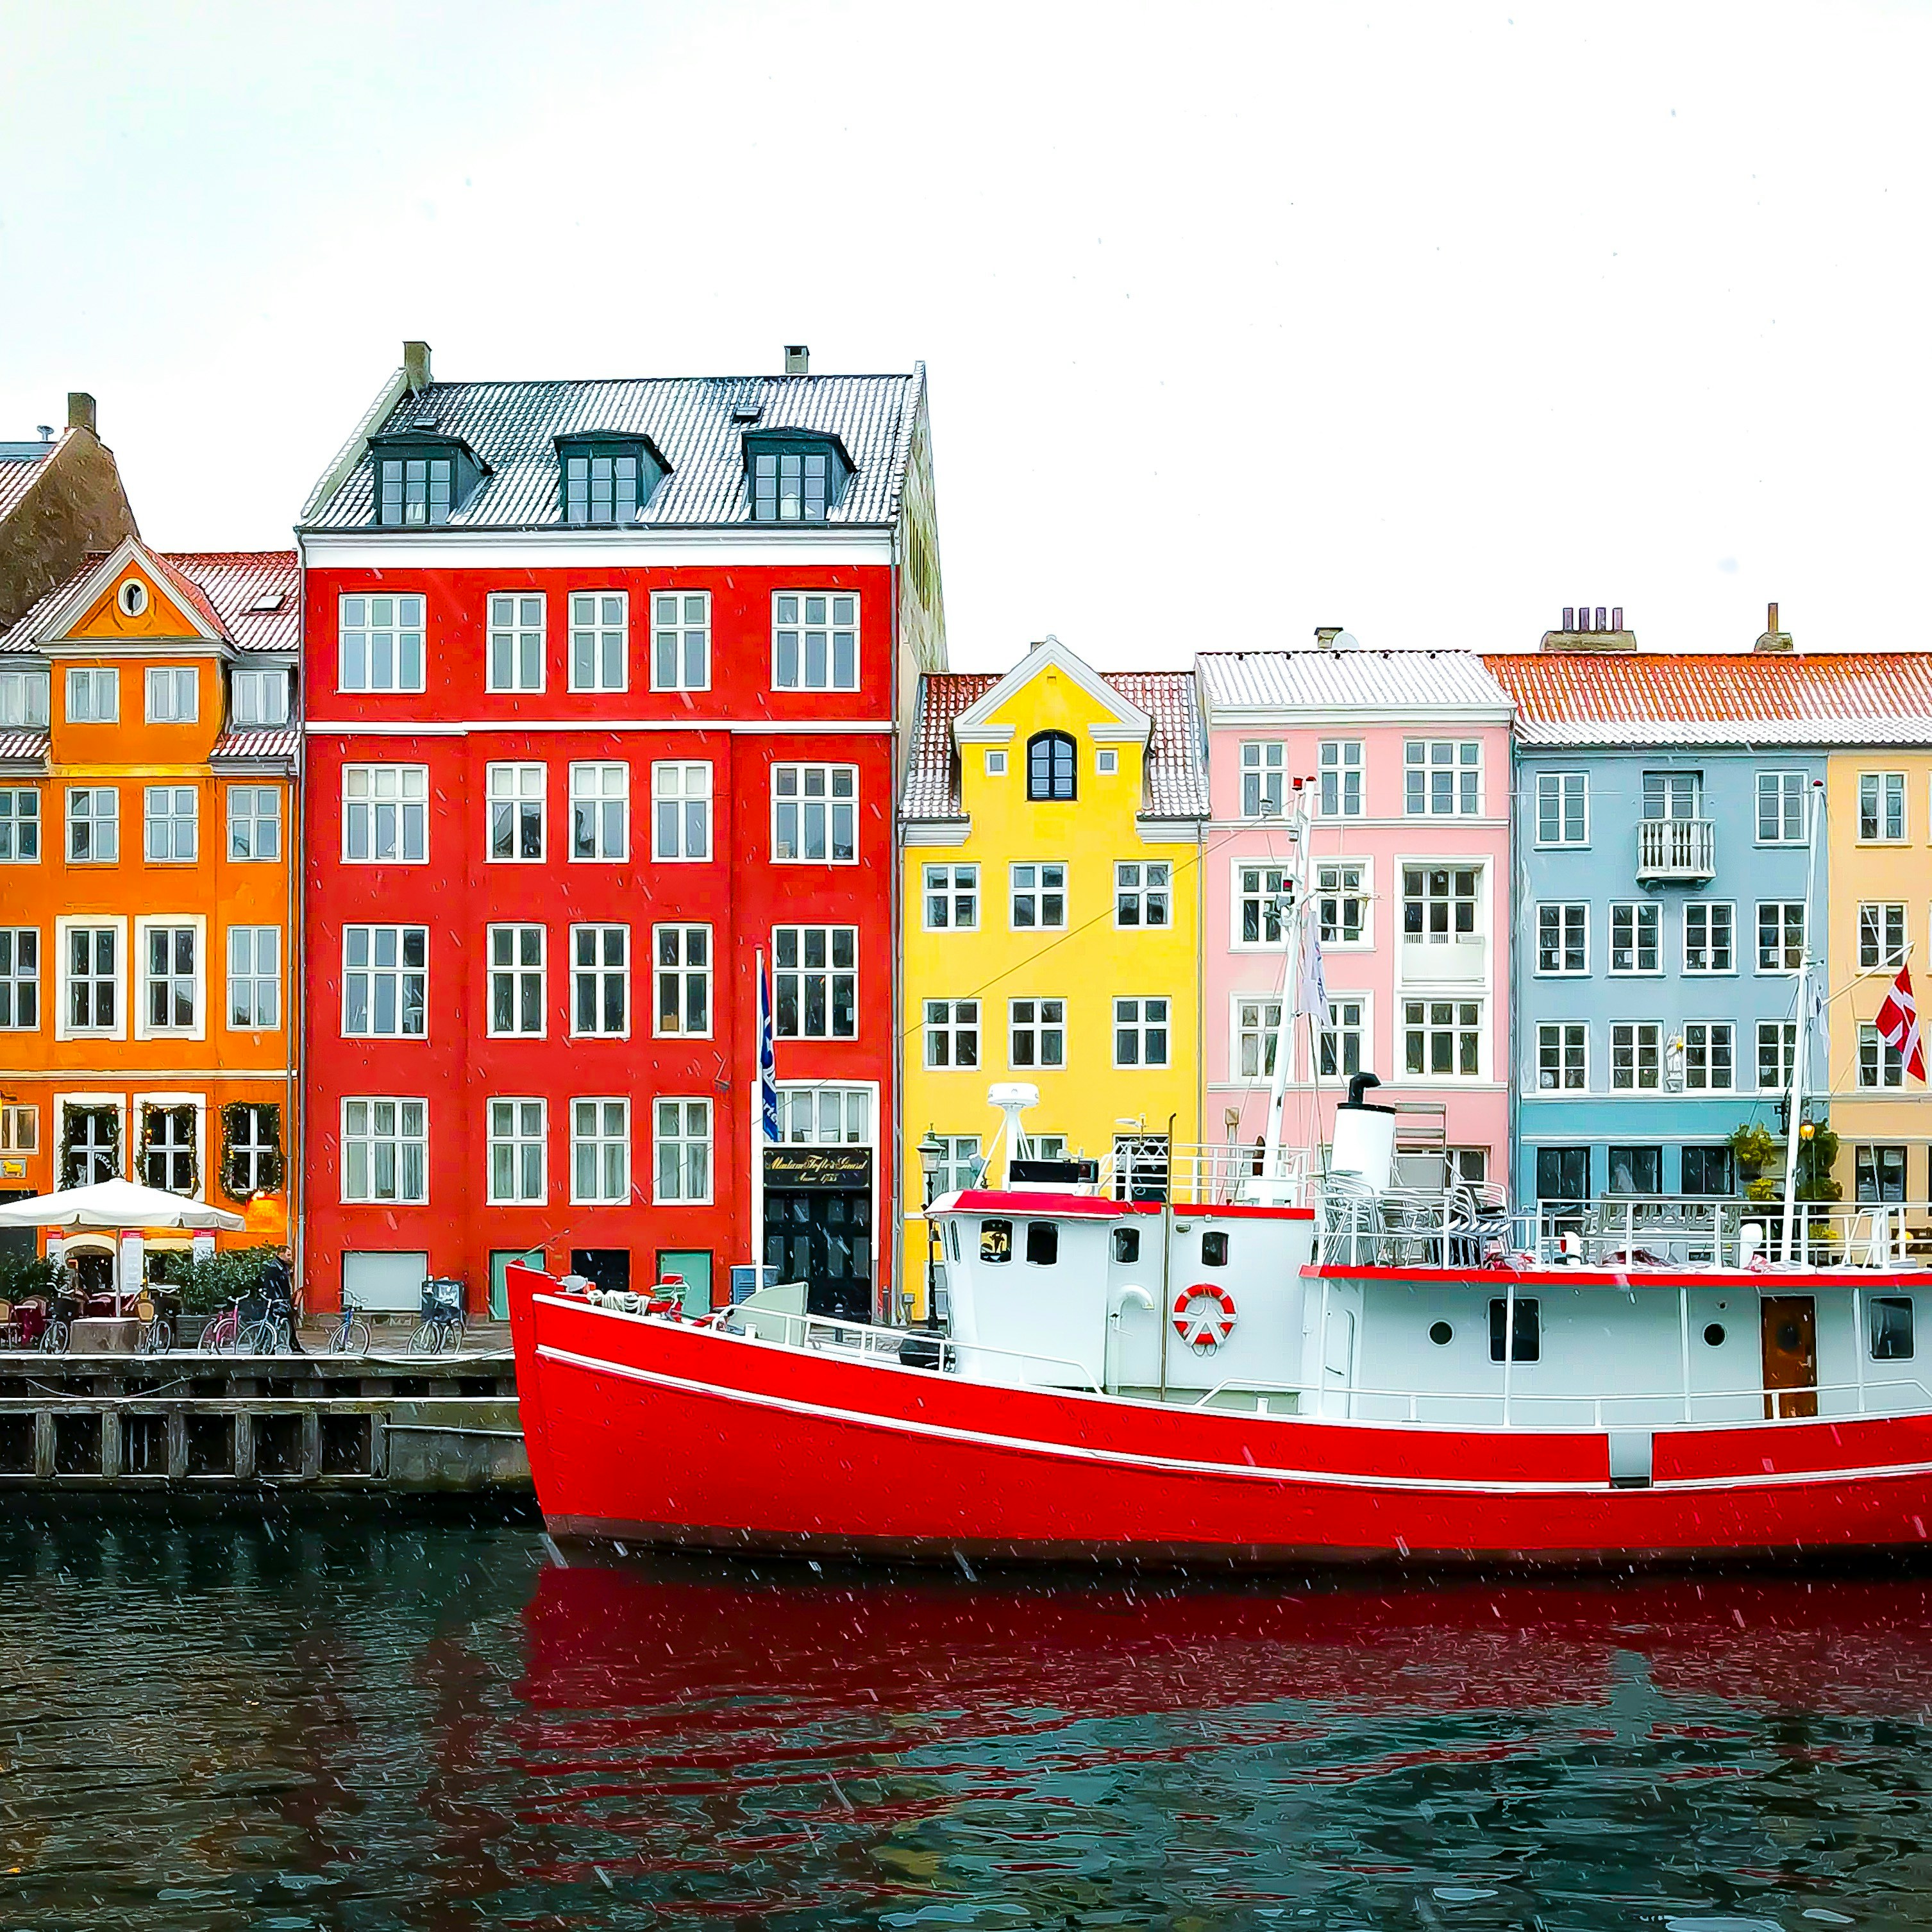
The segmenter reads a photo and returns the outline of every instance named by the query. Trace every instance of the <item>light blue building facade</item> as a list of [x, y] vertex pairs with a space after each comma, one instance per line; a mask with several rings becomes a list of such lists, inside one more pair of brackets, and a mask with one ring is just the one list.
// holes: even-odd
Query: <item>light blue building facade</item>
[[[1651, 1196], [1734, 1196], [1742, 1189], [1727, 1139], [1741, 1124], [1757, 1122], [1778, 1136], [1798, 1040], [1798, 970], [1808, 941], [1806, 901], [1814, 783], [1825, 776], [1822, 752], [1739, 743], [1738, 728], [1658, 718], [1669, 702], [1620, 704], [1577, 664], [1585, 689], [1552, 704], [1550, 668], [1535, 659], [1494, 657], [1488, 663], [1519, 704], [1514, 766], [1516, 1116], [1514, 1192], [1520, 1204]], [[1624, 658], [1610, 683], [1655, 682], [1662, 693], [1694, 674], [1695, 659]], [[1822, 962], [1829, 884], [1822, 838], [1813, 908]], [[1815, 1091], [1824, 1069], [1817, 1058], [1804, 1070], [1806, 1088]]]

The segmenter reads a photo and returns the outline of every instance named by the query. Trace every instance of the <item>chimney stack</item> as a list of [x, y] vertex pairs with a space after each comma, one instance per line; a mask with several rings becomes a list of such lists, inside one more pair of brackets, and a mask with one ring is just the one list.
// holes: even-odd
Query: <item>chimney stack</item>
[[1634, 632], [1625, 628], [1624, 608], [1580, 605], [1563, 607], [1561, 627], [1544, 633], [1540, 649], [1546, 653], [1568, 652], [1634, 653], [1639, 648]]
[[1332, 650], [1335, 639], [1341, 634], [1343, 627], [1324, 626], [1316, 627], [1315, 634], [1318, 648], [1324, 650]]
[[68, 426], [69, 429], [84, 429], [98, 435], [95, 398], [91, 394], [83, 392], [69, 392], [68, 397]]
[[430, 346], [422, 340], [404, 340], [403, 368], [406, 386], [410, 394], [418, 394], [431, 384]]
[[1766, 631], [1756, 640], [1754, 648], [1755, 652], [1768, 654], [1795, 653], [1795, 644], [1790, 634], [1780, 629], [1779, 623], [1779, 608], [1777, 602], [1770, 602], [1767, 607]]
[[807, 376], [810, 374], [808, 346], [802, 344], [786, 344], [784, 347], [784, 372], [787, 376]]

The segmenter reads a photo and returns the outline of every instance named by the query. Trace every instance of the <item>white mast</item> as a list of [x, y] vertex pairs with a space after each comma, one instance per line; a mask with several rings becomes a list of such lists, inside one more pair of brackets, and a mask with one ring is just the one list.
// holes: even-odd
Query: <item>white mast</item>
[[1824, 810], [1824, 786], [1820, 780], [1812, 782], [1804, 947], [1797, 985], [1797, 1016], [1787, 1105], [1787, 1142], [1782, 1254], [1787, 1264], [1795, 1256], [1797, 1230], [1796, 1172], [1799, 1148], [1804, 1067], [1809, 1043], [1811, 1013], [1811, 980], [1814, 965], [1815, 890], [1820, 831]]
[[1291, 850], [1285, 874], [1281, 912], [1286, 967], [1276, 1032], [1261, 1178], [1266, 1198], [1273, 1198], [1279, 1184], [1282, 1122], [1286, 1092], [1294, 1042], [1294, 1021], [1299, 1012], [1302, 915], [1306, 898], [1309, 837], [1309, 790], [1298, 776], [1292, 780], [1293, 791], [1287, 831]]

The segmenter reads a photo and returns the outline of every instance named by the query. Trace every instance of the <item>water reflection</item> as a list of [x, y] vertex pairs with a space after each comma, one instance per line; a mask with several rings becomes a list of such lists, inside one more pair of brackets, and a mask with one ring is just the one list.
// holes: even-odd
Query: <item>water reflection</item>
[[1914, 1923], [1931, 1918], [1932, 1588], [1909, 1577], [1180, 1586], [1081, 1576], [1015, 1581], [634, 1562], [555, 1565], [526, 1526], [194, 1526], [114, 1519], [0, 1528], [0, 1927], [641, 1925], [745, 1920], [771, 1927], [1264, 1924], [1598, 1927]]

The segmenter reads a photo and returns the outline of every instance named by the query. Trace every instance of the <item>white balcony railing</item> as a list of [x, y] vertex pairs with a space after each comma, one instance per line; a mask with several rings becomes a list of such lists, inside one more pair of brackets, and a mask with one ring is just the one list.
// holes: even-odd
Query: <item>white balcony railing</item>
[[1714, 824], [1708, 819], [1650, 818], [1638, 821], [1638, 877], [1640, 880], [1700, 881], [1710, 880], [1714, 874]]

